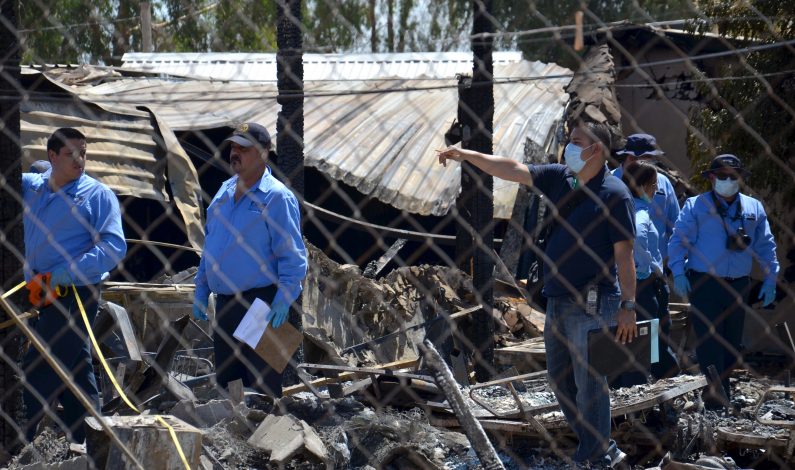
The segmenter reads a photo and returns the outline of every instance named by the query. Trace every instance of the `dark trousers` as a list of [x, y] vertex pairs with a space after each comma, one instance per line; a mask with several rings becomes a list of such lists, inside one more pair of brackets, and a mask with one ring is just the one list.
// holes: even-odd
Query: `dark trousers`
[[216, 306], [216, 323], [213, 333], [216, 376], [216, 381], [220, 387], [226, 388], [229, 382], [241, 379], [245, 387], [249, 387], [267, 395], [278, 398], [282, 396], [282, 374], [274, 370], [250, 347], [246, 344], [233, 337], [233, 333], [249, 308], [257, 297], [271, 305], [277, 290], [275, 286], [248, 290], [236, 295], [217, 295]]
[[[706, 375], [708, 366], [715, 366], [727, 395], [730, 397], [729, 376], [741, 358], [741, 344], [744, 325], [745, 309], [750, 284], [748, 276], [734, 279], [719, 278], [705, 273], [690, 271], [687, 273], [692, 289], [689, 297], [692, 309], [691, 317], [696, 336], [696, 352], [701, 371]], [[714, 402], [706, 405], [716, 405]]]
[[[99, 409], [99, 395], [92, 362], [90, 341], [72, 289], [69, 287], [67, 296], [40, 310], [39, 318], [31, 322], [33, 328], [50, 350], [50, 354], [64, 365], [75, 384], [85, 393], [94, 405], [95, 409]], [[36, 349], [31, 346], [23, 362], [24, 378], [26, 385], [23, 392], [23, 400], [26, 408], [27, 422], [26, 436], [29, 441], [34, 438], [37, 425], [46, 412], [71, 435], [70, 440], [80, 443], [86, 438], [83, 423], [88, 412]], [[101, 287], [97, 285], [76, 288], [85, 309], [89, 322], [93, 323], [97, 313], [97, 300], [100, 295]], [[62, 423], [54, 414], [52, 407], [57, 399], [64, 408]]]
[[668, 309], [669, 290], [665, 280], [658, 276], [653, 275], [646, 279], [637, 281], [636, 298], [637, 320], [640, 321], [658, 318], [660, 325], [659, 331], [658, 352], [659, 361], [651, 364], [650, 371], [638, 370], [625, 372], [609, 382], [611, 387], [627, 387], [646, 383], [649, 371], [657, 379], [676, 375], [679, 370], [678, 363], [669, 341], [671, 321]]
[[675, 353], [675, 349], [671, 340], [671, 332], [672, 322], [669, 310], [670, 288], [667, 282], [666, 278], [653, 276], [655, 278], [654, 285], [657, 297], [657, 303], [658, 307], [656, 316], [659, 320], [659, 362], [651, 365], [651, 374], [657, 379], [673, 377], [679, 374], [681, 369]]

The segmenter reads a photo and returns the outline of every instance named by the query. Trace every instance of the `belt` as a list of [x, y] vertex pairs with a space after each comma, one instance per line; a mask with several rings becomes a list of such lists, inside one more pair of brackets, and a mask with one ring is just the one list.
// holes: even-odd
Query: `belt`
[[740, 280], [745, 280], [750, 277], [747, 275], [735, 277], [720, 276], [693, 270], [688, 270], [687, 273], [690, 274], [706, 275], [721, 279], [728, 282], [732, 282]]
[[269, 289], [275, 289], [275, 287], [272, 283], [271, 285], [259, 287], [255, 287], [247, 290], [234, 293], [230, 294], [216, 294], [217, 298], [226, 299], [231, 299], [237, 297], [237, 296], [244, 297], [248, 295], [255, 295]]

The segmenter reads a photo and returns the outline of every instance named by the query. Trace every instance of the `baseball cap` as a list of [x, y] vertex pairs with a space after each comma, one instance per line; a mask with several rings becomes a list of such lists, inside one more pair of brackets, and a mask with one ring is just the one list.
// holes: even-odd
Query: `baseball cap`
[[721, 169], [726, 168], [733, 170], [744, 177], [750, 176], [750, 172], [744, 168], [741, 161], [737, 156], [730, 154], [722, 154], [713, 159], [708, 169], [702, 172], [701, 175], [706, 178], [709, 174]]
[[654, 136], [647, 134], [634, 134], [629, 136], [624, 149], [615, 153], [618, 155], [633, 155], [636, 157], [640, 157], [644, 155], [653, 156], [660, 156], [665, 154], [658, 147]]
[[233, 142], [245, 147], [250, 147], [257, 144], [264, 148], [268, 148], [271, 143], [271, 139], [270, 135], [265, 127], [256, 123], [251, 122], [249, 123], [243, 123], [237, 126], [232, 135], [225, 140], [225, 142]]
[[51, 165], [49, 161], [45, 160], [38, 160], [32, 163], [29, 171], [32, 173], [36, 173], [43, 174], [51, 169]]

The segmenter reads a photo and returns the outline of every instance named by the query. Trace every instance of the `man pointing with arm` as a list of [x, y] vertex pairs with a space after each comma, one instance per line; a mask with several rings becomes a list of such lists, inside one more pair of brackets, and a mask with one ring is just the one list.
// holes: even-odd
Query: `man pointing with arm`
[[[605, 326], [618, 325], [617, 341], [628, 342], [637, 336], [634, 299], [635, 279], [633, 252], [634, 232], [634, 210], [631, 196], [623, 183], [608, 172], [605, 164], [609, 149], [610, 135], [605, 125], [582, 122], [573, 129], [565, 152], [566, 164], [534, 165], [526, 166], [511, 159], [450, 147], [439, 152], [439, 162], [445, 166], [449, 160], [469, 162], [492, 176], [534, 187], [545, 196], [556, 209], [545, 252], [548, 261], [544, 267], [544, 294], [548, 299], [545, 343], [550, 381], [565, 417], [580, 441], [573, 459], [577, 462], [603, 463], [614, 467], [626, 457], [610, 437], [610, 405], [606, 378], [596, 374], [588, 367], [587, 331]], [[590, 291], [594, 305], [587, 305]]]

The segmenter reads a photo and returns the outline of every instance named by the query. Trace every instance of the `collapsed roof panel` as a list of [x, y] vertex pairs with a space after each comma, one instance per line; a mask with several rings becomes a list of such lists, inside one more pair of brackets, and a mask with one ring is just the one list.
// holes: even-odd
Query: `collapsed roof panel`
[[21, 127], [23, 169], [27, 170], [35, 160], [47, 160], [47, 140], [54, 130], [63, 127], [74, 127], [86, 134], [88, 142], [86, 171], [107, 185], [118, 195], [141, 197], [162, 201], [169, 201], [165, 188], [165, 162], [157, 159], [157, 146], [153, 138], [152, 127], [148, 118], [125, 116], [110, 113], [89, 104], [76, 107], [72, 101], [60, 101], [43, 98], [35, 98], [22, 102]]
[[[361, 192], [406, 211], [422, 215], [444, 215], [453, 204], [460, 189], [460, 169], [458, 165], [442, 167], [435, 163], [435, 150], [444, 146], [443, 136], [455, 117], [458, 104], [457, 80], [453, 74], [440, 78], [438, 73], [471, 72], [471, 61], [444, 60], [444, 54], [434, 56], [451, 67], [433, 69], [431, 59], [397, 61], [410, 69], [400, 73], [400, 67], [390, 65], [386, 69], [390, 74], [424, 78], [391, 78], [306, 81], [305, 86], [305, 163], [356, 188]], [[225, 83], [195, 78], [200, 69], [191, 69], [194, 79], [186, 80], [142, 78], [126, 78], [95, 85], [73, 85], [67, 88], [81, 99], [116, 113], [140, 113], [139, 107], [146, 107], [175, 131], [202, 130], [234, 125], [244, 121], [256, 121], [273, 130], [280, 107], [276, 101], [277, 90], [275, 81], [237, 81]], [[515, 60], [498, 60], [495, 66], [495, 153], [522, 160], [527, 138], [542, 146], [561, 116], [568, 97], [563, 88], [571, 80], [571, 71], [553, 64]], [[495, 181], [495, 217], [509, 219], [517, 189], [516, 183]], [[163, 59], [148, 61], [146, 71], [172, 73], [175, 60], [171, 54], [155, 54]], [[217, 66], [240, 67], [226, 54], [221, 54], [210, 70], [216, 72]], [[329, 59], [325, 56], [326, 67], [336, 70]], [[373, 76], [363, 73], [350, 71], [356, 77]], [[304, 62], [311, 63], [314, 56], [306, 54]], [[425, 64], [423, 72], [416, 69], [417, 64]], [[337, 60], [349, 65], [357, 61], [344, 61], [341, 57]]]

